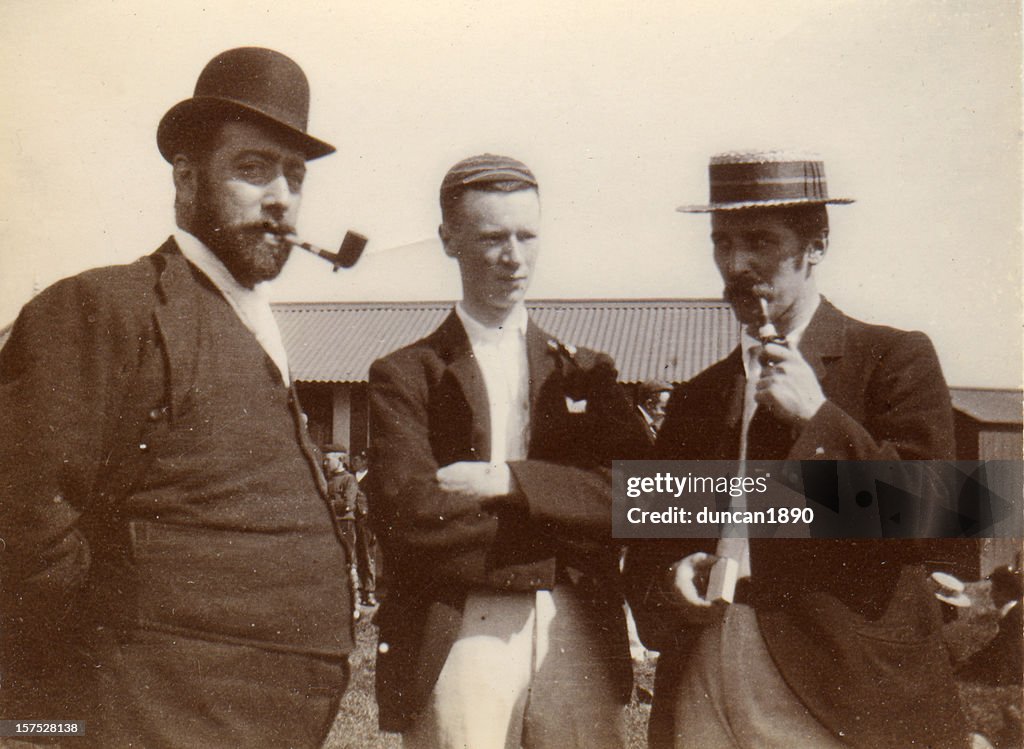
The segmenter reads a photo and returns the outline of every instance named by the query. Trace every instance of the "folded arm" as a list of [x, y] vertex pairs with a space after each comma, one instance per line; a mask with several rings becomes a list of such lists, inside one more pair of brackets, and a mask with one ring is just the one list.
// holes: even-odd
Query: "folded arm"
[[392, 360], [376, 361], [370, 372], [372, 446], [374, 489], [371, 494], [373, 523], [392, 550], [406, 560], [429, 559], [418, 571], [432, 578], [465, 585], [491, 585], [495, 570], [504, 565], [527, 564], [555, 555], [559, 548], [593, 544], [608, 548], [610, 539], [610, 470], [606, 467], [584, 467], [542, 459], [530, 459], [494, 465], [484, 461], [462, 460], [441, 465], [436, 424], [432, 430], [429, 390], [424, 377], [411, 376]]

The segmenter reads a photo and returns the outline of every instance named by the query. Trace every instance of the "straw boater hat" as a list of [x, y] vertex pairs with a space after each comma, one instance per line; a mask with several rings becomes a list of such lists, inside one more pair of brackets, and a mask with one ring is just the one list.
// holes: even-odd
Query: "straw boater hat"
[[708, 205], [685, 205], [676, 209], [681, 212], [700, 213], [758, 208], [853, 203], [853, 198], [829, 198], [823, 162], [816, 155], [779, 151], [733, 151], [712, 156], [709, 167], [710, 201]]
[[172, 162], [198, 126], [212, 121], [251, 118], [271, 127], [300, 150], [308, 161], [335, 152], [334, 147], [309, 135], [307, 129], [310, 94], [308, 82], [301, 68], [287, 56], [269, 49], [253, 47], [244, 47], [223, 52], [208, 63], [197, 80], [193, 97], [177, 104], [164, 115], [158, 127], [157, 140], [160, 152], [168, 162]]

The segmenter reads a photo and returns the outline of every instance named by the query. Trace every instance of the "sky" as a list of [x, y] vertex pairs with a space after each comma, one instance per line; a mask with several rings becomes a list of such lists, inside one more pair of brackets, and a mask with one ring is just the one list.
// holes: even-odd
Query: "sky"
[[831, 248], [820, 270], [819, 288], [845, 312], [866, 321], [925, 331], [935, 342], [948, 381], [955, 386], [1022, 387], [1021, 233], [1021, 24], [1019, 3], [1008, 0], [875, 0], [756, 3], [567, 1], [342, 3], [338, 2], [125, 2], [121, 0], [5, 0], [0, 5], [0, 171], [6, 199], [0, 213], [0, 328], [12, 320], [34, 291], [89, 267], [130, 261], [155, 249], [173, 229], [171, 170], [155, 148], [156, 125], [169, 106], [188, 97], [205, 62], [224, 49], [249, 45], [273, 47], [298, 61], [313, 88], [309, 132], [337, 146], [339, 153], [310, 163], [298, 229], [305, 239], [334, 248], [348, 228], [370, 236], [367, 252], [357, 269], [333, 273], [324, 261], [298, 252], [269, 291], [278, 301], [435, 300], [459, 297], [458, 270], [437, 243], [437, 189], [447, 168], [461, 158], [488, 150], [524, 160], [538, 176], [543, 207], [541, 256], [531, 298], [720, 298], [721, 284], [711, 260], [708, 218], [677, 213], [674, 207], [707, 199], [707, 158], [720, 150], [790, 148], [822, 154], [832, 195], [857, 200], [831, 209]]

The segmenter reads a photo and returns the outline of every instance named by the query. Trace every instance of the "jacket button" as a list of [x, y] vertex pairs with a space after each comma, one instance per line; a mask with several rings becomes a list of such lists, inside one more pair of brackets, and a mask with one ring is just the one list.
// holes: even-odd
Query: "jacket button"
[[161, 407], [152, 408], [147, 414], [148, 420], [153, 422], [158, 421], [164, 416], [166, 409]]
[[387, 654], [390, 648], [389, 643], [385, 642], [381, 642], [378, 646], [377, 651], [381, 654]]

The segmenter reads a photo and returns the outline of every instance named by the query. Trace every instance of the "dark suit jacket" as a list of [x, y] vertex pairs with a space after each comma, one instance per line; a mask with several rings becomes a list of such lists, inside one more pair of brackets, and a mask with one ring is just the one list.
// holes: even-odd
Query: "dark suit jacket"
[[[958, 541], [866, 539], [840, 540], [816, 539], [751, 540], [752, 596], [766, 643], [785, 680], [819, 720], [856, 746], [907, 746], [912, 739], [930, 746], [956, 745], [961, 738], [958, 705], [946, 655], [940, 640], [937, 604], [926, 587], [924, 564], [961, 571], [975, 548]], [[925, 334], [866, 324], [845, 316], [824, 299], [800, 342], [800, 350], [817, 375], [827, 401], [797, 436], [787, 460], [863, 460], [950, 459], [954, 457], [951, 401], [933, 348]], [[666, 739], [677, 684], [696, 633], [683, 622], [667, 572], [675, 561], [696, 550], [714, 550], [714, 541], [642, 542], [630, 548], [625, 576], [641, 636], [650, 647], [662, 651], [653, 730], [655, 741]], [[745, 378], [739, 349], [675, 390], [655, 451], [660, 459], [737, 460]]]
[[369, 474], [367, 471], [361, 479], [357, 479], [358, 490], [356, 500], [356, 514], [357, 518], [365, 517], [369, 511], [369, 502], [366, 493], [370, 485]]
[[[381, 644], [376, 667], [381, 728], [402, 731], [424, 706], [459, 629], [465, 594], [472, 589], [527, 591], [552, 588], [556, 584], [576, 585], [601, 619], [608, 638], [609, 667], [617, 670], [624, 703], [631, 690], [631, 668], [617, 576], [618, 546], [611, 540], [610, 463], [613, 456], [632, 454], [632, 442], [639, 438], [630, 408], [617, 383], [614, 367], [607, 357], [582, 349], [573, 356], [557, 349], [550, 338], [531, 321], [527, 333], [531, 410], [528, 458], [509, 464], [519, 492], [499, 500], [470, 506], [438, 489], [435, 477], [438, 468], [459, 461], [487, 461], [490, 453], [488, 403], [483, 379], [463, 327], [453, 312], [433, 334], [380, 360], [371, 367], [371, 518], [381, 543], [390, 581], [389, 594], [378, 615]], [[569, 413], [566, 396], [587, 401], [585, 413]]]
[[[92, 625], [121, 630], [140, 629], [341, 660], [351, 648], [351, 603], [344, 553], [334, 527], [317, 458], [300, 423], [295, 393], [284, 387], [272, 363], [209, 281], [186, 261], [171, 239], [157, 252], [130, 265], [93, 270], [54, 285], [26, 305], [0, 355], [0, 409], [6, 421], [0, 432], [0, 537], [5, 539], [0, 561], [5, 698], [36, 694], [42, 702], [61, 683], [84, 692], [87, 688], [71, 680], [64, 660], [81, 648]], [[34, 703], [6, 714], [22, 717], [75, 717]], [[12, 690], [14, 672], [22, 689]]]
[[353, 474], [346, 470], [342, 470], [328, 476], [328, 496], [336, 517], [352, 520], [357, 512], [357, 508], [360, 491], [359, 482]]

